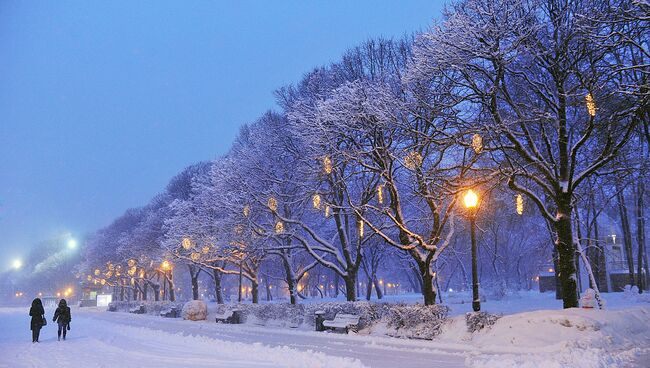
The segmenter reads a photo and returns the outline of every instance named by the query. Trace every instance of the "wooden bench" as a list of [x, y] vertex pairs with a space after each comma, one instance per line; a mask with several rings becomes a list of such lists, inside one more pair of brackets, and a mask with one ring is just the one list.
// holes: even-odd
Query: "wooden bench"
[[179, 317], [178, 309], [176, 307], [172, 307], [162, 310], [161, 309], [160, 315], [161, 317], [170, 318], [175, 318]]
[[223, 322], [221, 323], [232, 324], [237, 323], [237, 321], [235, 321], [234, 315], [234, 311], [232, 310], [230, 311], [226, 311], [222, 313], [218, 313], [216, 316], [215, 321], [216, 323]]
[[140, 305], [137, 307], [131, 308], [129, 311], [129, 313], [140, 314], [144, 314], [145, 312], [145, 307], [144, 305]]
[[356, 315], [341, 313], [337, 313], [333, 320], [327, 320], [323, 321], [323, 326], [332, 330], [339, 329], [345, 329], [347, 335], [351, 329], [353, 332], [357, 332], [360, 317]]

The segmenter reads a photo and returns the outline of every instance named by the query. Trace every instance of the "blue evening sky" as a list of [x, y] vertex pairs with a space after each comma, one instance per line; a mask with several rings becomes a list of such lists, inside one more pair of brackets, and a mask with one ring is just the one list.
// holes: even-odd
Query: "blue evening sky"
[[172, 176], [195, 161], [212, 159], [227, 151], [241, 124], [252, 120], [274, 106], [273, 89], [295, 81], [312, 68], [336, 60], [346, 49], [374, 36], [396, 37], [426, 28], [441, 13], [441, 1], [71, 1], [7, 1], [0, 1], [0, 255], [0, 271], [7, 268], [11, 259], [23, 255], [33, 242], [69, 232], [81, 236], [105, 225], [128, 208], [146, 204], [151, 197], [162, 190]]

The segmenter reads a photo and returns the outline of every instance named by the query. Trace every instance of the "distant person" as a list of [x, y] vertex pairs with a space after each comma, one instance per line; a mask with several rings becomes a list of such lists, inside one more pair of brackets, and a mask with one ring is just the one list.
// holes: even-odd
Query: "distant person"
[[45, 312], [40, 298], [35, 298], [32, 302], [29, 314], [31, 317], [31, 323], [32, 337], [33, 343], [39, 343], [40, 329], [47, 324], [45, 316]]
[[70, 310], [65, 299], [61, 299], [57, 308], [54, 314], [53, 321], [58, 323], [58, 340], [60, 341], [62, 336], [65, 341], [66, 337], [67, 330], [70, 330], [71, 314]]

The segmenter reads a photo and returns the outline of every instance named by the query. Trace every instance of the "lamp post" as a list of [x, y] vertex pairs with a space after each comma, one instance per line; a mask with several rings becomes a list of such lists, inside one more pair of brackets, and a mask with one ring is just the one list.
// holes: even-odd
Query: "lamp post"
[[476, 227], [476, 218], [478, 207], [478, 195], [471, 189], [466, 192], [464, 199], [464, 206], [468, 209], [469, 213], [471, 237], [471, 249], [472, 271], [472, 294], [473, 298], [472, 303], [472, 307], [475, 312], [480, 311], [480, 305], [479, 288], [477, 264], [477, 249], [475, 229]]
[[[163, 287], [165, 295], [168, 293], [170, 301], [175, 301], [174, 285], [172, 281], [173, 277], [172, 271], [173, 267], [171, 263], [167, 260], [164, 260], [160, 266], [163, 271], [164, 278], [164, 282]], [[167, 289], [167, 283], [169, 283], [169, 289]]]

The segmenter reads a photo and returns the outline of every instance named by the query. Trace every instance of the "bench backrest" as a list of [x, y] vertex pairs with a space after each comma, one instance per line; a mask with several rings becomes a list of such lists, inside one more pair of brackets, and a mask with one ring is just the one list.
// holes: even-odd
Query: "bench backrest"
[[235, 312], [231, 310], [229, 311], [225, 311], [222, 313], [218, 313], [217, 312], [216, 317], [227, 317], [225, 318], [232, 316], [234, 313]]
[[337, 313], [334, 319], [334, 322], [346, 322], [350, 324], [358, 324], [360, 317], [356, 315], [341, 313]]

